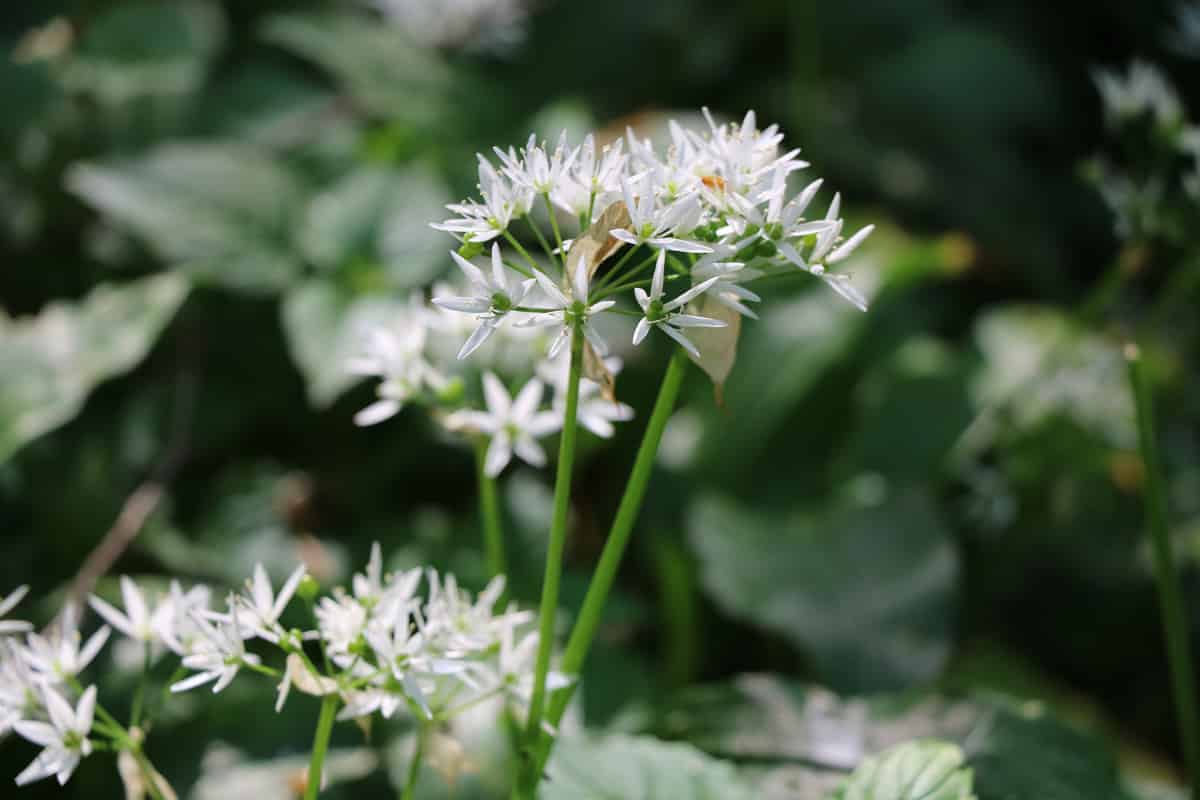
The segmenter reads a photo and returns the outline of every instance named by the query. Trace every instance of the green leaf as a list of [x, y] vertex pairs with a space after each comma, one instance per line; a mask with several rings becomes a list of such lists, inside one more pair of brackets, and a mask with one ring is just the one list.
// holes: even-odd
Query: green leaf
[[864, 761], [852, 774], [838, 796], [838, 800], [974, 800], [972, 772], [964, 766], [964, 754], [957, 745], [934, 740], [907, 742]]
[[809, 656], [820, 679], [842, 690], [861, 691], [897, 688], [932, 679], [940, 672], [950, 652], [958, 598], [959, 561], [948, 530], [930, 498], [919, 490], [904, 490], [873, 505], [843, 501], [831, 509], [780, 516], [748, 511], [728, 501], [710, 497], [697, 504], [689, 515], [689, 537], [700, 559], [702, 584], [728, 614], [786, 636]]
[[144, 1], [117, 5], [91, 22], [77, 48], [65, 65], [62, 78], [69, 88], [95, 93], [105, 103], [118, 104], [139, 96], [183, 94], [196, 89], [205, 78], [211, 61], [225, 40], [226, 26], [218, 5], [200, 2], [165, 3]]
[[290, 352], [305, 378], [310, 403], [317, 408], [325, 408], [357, 379], [344, 369], [348, 359], [360, 352], [366, 333], [372, 326], [385, 323], [403, 310], [404, 303], [388, 296], [366, 295], [355, 297], [342, 292], [328, 281], [310, 280], [291, 289], [284, 296], [281, 313]]
[[433, 173], [421, 168], [395, 170], [378, 167], [363, 167], [351, 173], [331, 187], [314, 196], [308, 207], [298, 239], [305, 255], [322, 270], [333, 271], [351, 262], [378, 264], [384, 269], [388, 288], [408, 288], [426, 284], [439, 273], [448, 261], [448, 238], [429, 227], [429, 221], [440, 218], [450, 197], [445, 186]]
[[119, 225], [140, 236], [164, 262], [183, 268], [198, 279], [241, 290], [275, 290], [290, 284], [301, 268], [290, 239], [303, 195], [301, 184], [276, 160], [256, 148], [230, 143], [165, 145], [140, 158], [104, 164], [82, 162], [71, 169], [67, 177], [68, 187]]
[[431, 124], [442, 115], [446, 84], [449, 78], [447, 67], [434, 51], [420, 48], [411, 43], [397, 26], [381, 25], [364, 16], [344, 14], [310, 15], [291, 14], [274, 16], [267, 19], [261, 31], [264, 38], [320, 65], [330, 72], [343, 84], [346, 91], [370, 113], [390, 119], [401, 119], [416, 124]]
[[0, 463], [7, 459], [24, 444], [69, 421], [80, 410], [91, 388], [108, 378], [127, 371], [141, 361], [188, 293], [188, 284], [181, 276], [168, 274], [151, 277], [120, 286], [100, 285], [79, 303], [54, 302], [33, 318], [11, 320], [0, 313], [0, 373], [6, 377], [0, 383]]
[[732, 766], [705, 755], [689, 745], [663, 742], [652, 738], [614, 735], [606, 737], [564, 737], [557, 743], [539, 794], [542, 800], [748, 800], [753, 796]]

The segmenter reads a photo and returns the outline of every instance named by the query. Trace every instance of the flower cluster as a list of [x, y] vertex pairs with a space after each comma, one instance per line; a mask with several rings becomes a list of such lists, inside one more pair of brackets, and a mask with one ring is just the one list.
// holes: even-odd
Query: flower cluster
[[[362, 426], [382, 422], [410, 402], [430, 403], [447, 429], [488, 439], [487, 473], [495, 477], [515, 455], [535, 467], [546, 461], [537, 439], [561, 428], [565, 380], [551, 380], [556, 396], [543, 408], [544, 376], [565, 374], [565, 346], [576, 329], [594, 357], [581, 385], [580, 423], [601, 437], [613, 434], [613, 422], [630, 419], [633, 411], [613, 398], [611, 379], [619, 360], [609, 360], [610, 342], [623, 317], [636, 319], [626, 336], [637, 347], [657, 329], [698, 361], [704, 356], [691, 330], [727, 328], [734, 316], [757, 317], [750, 305], [762, 299], [748, 284], [766, 278], [803, 272], [818, 277], [859, 310], [868, 304], [846, 275], [830, 269], [850, 256], [874, 229], [871, 224], [846, 237], [837, 193], [822, 216], [807, 215], [823, 183], [813, 179], [791, 193], [792, 176], [808, 167], [795, 150], [783, 151], [783, 135], [774, 124], [760, 131], [752, 111], [738, 124], [718, 124], [705, 109], [708, 129], [696, 132], [671, 121], [669, 145], [662, 152], [633, 132], [602, 147], [591, 134], [574, 146], [563, 133], [552, 147], [531, 136], [524, 146], [478, 156], [478, 196], [449, 206], [455, 217], [432, 225], [456, 237], [461, 246], [450, 255], [461, 276], [460, 284], [435, 286], [429, 306], [422, 295], [392, 327], [375, 331], [351, 370], [379, 378], [378, 399], [355, 418]], [[479, 384], [481, 392], [463, 392], [467, 376]], [[445, 342], [453, 343], [456, 358], [447, 355]], [[475, 371], [456, 363], [468, 357]]]
[[[34, 633], [28, 623], [0, 620], [0, 697], [0, 735], [11, 730], [44, 749], [15, 780], [21, 785], [54, 775], [65, 784], [81, 759], [96, 750], [96, 742], [110, 738], [113, 750], [137, 747], [138, 735], [106, 715], [97, 720], [96, 686], [83, 687], [79, 676], [97, 656], [114, 629], [156, 657], [169, 651], [180, 658], [182, 671], [192, 673], [170, 685], [170, 692], [185, 692], [205, 685], [220, 693], [245, 669], [277, 680], [276, 712], [281, 709], [293, 688], [312, 695], [335, 695], [342, 708], [338, 718], [390, 717], [402, 711], [426, 720], [447, 721], [461, 710], [491, 699], [521, 715], [529, 701], [538, 636], [529, 624], [533, 615], [512, 607], [496, 611], [505, 582], [498, 576], [475, 599], [458, 587], [455, 577], [419, 568], [392, 574], [384, 573], [381, 549], [376, 543], [365, 571], [354, 576], [349, 589], [339, 588], [317, 601], [315, 584], [299, 566], [276, 591], [262, 565], [257, 565], [242, 591], [229, 594], [221, 611], [211, 607], [212, 590], [202, 585], [186, 591], [175, 581], [153, 604], [138, 585], [125, 576], [121, 580], [123, 610], [93, 596], [90, 605], [108, 623], [82, 642], [74, 608], [68, 607], [49, 634]], [[287, 628], [281, 621], [298, 592], [312, 602], [309, 628]], [[22, 598], [23, 587], [0, 603], [0, 618]], [[566, 677], [552, 673], [550, 686], [567, 686]], [[264, 656], [273, 650], [277, 657], [273, 667]]]

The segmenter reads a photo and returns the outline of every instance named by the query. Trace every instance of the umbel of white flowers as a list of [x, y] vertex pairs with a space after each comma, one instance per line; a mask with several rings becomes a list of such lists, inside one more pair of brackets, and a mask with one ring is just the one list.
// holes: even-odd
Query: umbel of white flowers
[[[130, 578], [121, 578], [123, 610], [93, 596], [90, 605], [108, 623], [82, 642], [75, 612], [69, 606], [47, 637], [33, 632], [29, 623], [2, 619], [27, 592], [24, 586], [0, 602], [0, 736], [12, 731], [44, 749], [16, 779], [18, 786], [52, 776], [64, 784], [78, 765], [112, 729], [96, 723], [97, 689], [80, 681], [109, 638], [111, 629], [147, 648], [155, 660], [173, 654], [191, 674], [169, 687], [175, 693], [206, 686], [219, 693], [246, 670], [271, 676], [277, 683], [276, 711], [280, 710], [293, 689], [314, 695], [336, 695], [342, 707], [338, 719], [414, 714], [426, 720], [444, 721], [490, 698], [518, 716], [524, 715], [531, 691], [538, 635], [530, 626], [532, 614], [512, 607], [496, 609], [505, 582], [495, 578], [476, 598], [459, 588], [455, 576], [419, 568], [386, 574], [379, 544], [374, 545], [365, 572], [354, 575], [350, 586], [315, 600], [316, 584], [298, 567], [276, 591], [262, 565], [257, 565], [242, 591], [229, 593], [221, 610], [212, 608], [212, 590], [201, 584], [186, 590], [174, 580], [167, 591], [152, 600]], [[317, 602], [309, 626], [288, 628], [281, 622], [298, 591]], [[276, 656], [274, 665], [245, 647], [252, 640]], [[567, 677], [553, 673], [552, 687], [567, 686]]]
[[[563, 351], [571, 331], [578, 328], [596, 357], [603, 359], [622, 320], [629, 322], [629, 341], [636, 347], [659, 331], [698, 361], [705, 355], [688, 331], [725, 327], [734, 314], [754, 320], [752, 305], [763, 300], [752, 287], [760, 279], [800, 273], [816, 276], [857, 309], [866, 310], [867, 301], [846, 275], [831, 269], [852, 255], [875, 228], [870, 224], [843, 238], [840, 194], [833, 194], [823, 215], [808, 212], [824, 183], [794, 179], [809, 167], [796, 149], [784, 150], [782, 133], [775, 124], [759, 130], [753, 110], [738, 124], [718, 124], [705, 108], [706, 129], [697, 131], [669, 121], [669, 143], [660, 149], [630, 129], [624, 138], [599, 147], [593, 135], [572, 146], [564, 133], [552, 147], [531, 136], [522, 148], [494, 149], [496, 160], [478, 154], [478, 196], [448, 206], [454, 217], [431, 225], [454, 236], [461, 246], [449, 254], [466, 284], [434, 286], [430, 304], [420, 292], [391, 324], [371, 331], [363, 355], [349, 365], [354, 373], [379, 378], [378, 399], [355, 417], [360, 426], [383, 422], [412, 401], [434, 407], [436, 419], [452, 431], [487, 439], [486, 472], [494, 478], [515, 456], [536, 467], [546, 462], [536, 439], [562, 428], [561, 383], [542, 409], [543, 384], [525, 382], [533, 375], [564, 373]], [[612, 422], [631, 418], [633, 410], [614, 401], [608, 391], [608, 411], [599, 398], [581, 412], [581, 423], [599, 435], [612, 435]], [[581, 392], [586, 397], [599, 387], [585, 379]], [[470, 359], [474, 369], [463, 369], [460, 359]]]

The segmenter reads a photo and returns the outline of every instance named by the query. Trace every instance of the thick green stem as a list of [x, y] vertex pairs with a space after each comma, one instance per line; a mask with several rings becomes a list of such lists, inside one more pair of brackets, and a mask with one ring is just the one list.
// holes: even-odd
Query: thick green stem
[[1200, 796], [1200, 740], [1198, 736], [1194, 673], [1189, 641], [1189, 631], [1167, 525], [1167, 507], [1163, 476], [1158, 458], [1151, 391], [1139, 350], [1135, 345], [1129, 345], [1126, 352], [1129, 376], [1135, 402], [1141, 451], [1145, 472], [1145, 515], [1152, 541], [1156, 576], [1158, 584], [1169, 665], [1175, 698], [1176, 713], [1193, 798]]
[[507, 571], [503, 537], [503, 531], [496, 480], [487, 475], [485, 469], [487, 442], [481, 439], [475, 445], [481, 524], [483, 531], [486, 560], [489, 577], [505, 575]]
[[[577, 325], [571, 332], [571, 349], [564, 418], [557, 468], [552, 525], [548, 545], [539, 616], [539, 643], [535, 668], [534, 682], [527, 723], [526, 742], [531, 747], [538, 742], [541, 731], [546, 692], [546, 683], [554, 641], [554, 624], [558, 601], [563, 555], [565, 548], [571, 484], [576, 443], [576, 421], [582, 365], [583, 334]], [[519, 779], [521, 785], [535, 788], [539, 777], [538, 773], [529, 774], [530, 760], [523, 765]]]
[[[625, 489], [600, 558], [591, 580], [575, 625], [572, 630], [563, 656], [562, 669], [567, 674], [577, 676], [582, 668], [597, 631], [607, 600], [644, 499], [663, 432], [674, 408], [688, 364], [688, 357], [682, 349], [677, 348], [669, 364]], [[552, 696], [547, 719], [552, 726], [557, 726], [577, 685], [577, 681]], [[543, 736], [540, 741], [536, 756], [537, 774], [541, 774], [554, 742], [549, 736]]]
[[428, 735], [428, 728], [427, 724], [421, 724], [418, 728], [413, 756], [410, 762], [408, 774], [401, 798], [401, 800], [414, 800], [416, 787], [419, 777]]
[[335, 693], [324, 697], [320, 710], [307, 777], [304, 800], [316, 800], [320, 791], [324, 761], [327, 751], [337, 707], [338, 697]]

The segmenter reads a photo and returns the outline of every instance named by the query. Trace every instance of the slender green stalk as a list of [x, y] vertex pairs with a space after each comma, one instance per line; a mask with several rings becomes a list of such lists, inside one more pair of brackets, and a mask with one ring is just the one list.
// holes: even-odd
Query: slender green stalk
[[135, 727], [140, 725], [144, 706], [145, 694], [150, 675], [152, 654], [150, 642], [145, 642], [143, 650], [143, 667], [139, 685], [135, 693], [132, 706], [130, 726]]
[[315, 800], [319, 795], [322, 777], [322, 772], [337, 708], [338, 698], [335, 693], [324, 697], [320, 710], [307, 777], [304, 800]]
[[1178, 575], [1174, 563], [1167, 522], [1167, 507], [1163, 476], [1158, 458], [1151, 391], [1142, 358], [1136, 345], [1127, 345], [1126, 352], [1129, 378], [1135, 402], [1141, 451], [1145, 472], [1145, 507], [1146, 523], [1151, 535], [1168, 658], [1175, 698], [1176, 713], [1193, 798], [1200, 796], [1200, 742], [1197, 725], [1196, 695], [1193, 664], [1189, 642], [1188, 627]]
[[[644, 499], [663, 432], [674, 408], [688, 365], [688, 357], [682, 349], [676, 348], [665, 374], [625, 490], [575, 624], [571, 632], [563, 657], [562, 671], [570, 675], [579, 675], [597, 631], [607, 600]], [[575, 682], [553, 695], [546, 718], [553, 727], [559, 723], [577, 684]], [[553, 744], [551, 737], [542, 736], [536, 755], [537, 775], [541, 774]]]
[[[504, 238], [516, 249], [533, 269], [537, 269], [537, 263], [528, 252], [520, 243], [509, 231], [505, 230], [503, 234]], [[537, 231], [536, 227], [530, 221], [530, 225]], [[532, 277], [532, 273], [528, 273], [528, 277]]]
[[[598, 291], [621, 276], [620, 271], [634, 253], [640, 249], [640, 245], [626, 245], [626, 251], [618, 261], [610, 268], [606, 271], [605, 275], [599, 278], [593, 285], [593, 291]], [[631, 271], [631, 273], [652, 262], [656, 257], [656, 253], [652, 253], [645, 260]]]
[[528, 225], [533, 232], [535, 236], [547, 257], [551, 261], [555, 260], [553, 249], [547, 241], [539, 226], [533, 221], [532, 217], [527, 215], [525, 218]]
[[422, 723], [418, 727], [414, 752], [409, 767], [407, 779], [400, 800], [414, 800], [416, 787], [419, 777], [428, 735], [428, 726]]
[[559, 226], [556, 211], [548, 193], [543, 193], [543, 198], [547, 209], [559, 254], [565, 274], [567, 269], [567, 255], [563, 248], [563, 240]]
[[477, 478], [481, 519], [488, 572], [490, 577], [505, 575], [507, 571], [503, 537], [503, 530], [496, 481], [485, 473], [487, 442], [481, 438], [475, 445], [477, 468]]
[[[576, 424], [579, 389], [582, 367], [583, 336], [578, 324], [571, 332], [571, 349], [563, 428], [561, 436], [556, 477], [552, 524], [548, 546], [539, 617], [539, 643], [525, 741], [532, 747], [540, 737], [546, 694], [546, 683], [554, 640], [554, 624], [558, 601], [562, 562], [566, 539], [570, 492], [576, 443]], [[538, 775], [518, 775], [521, 784], [536, 787]]]

